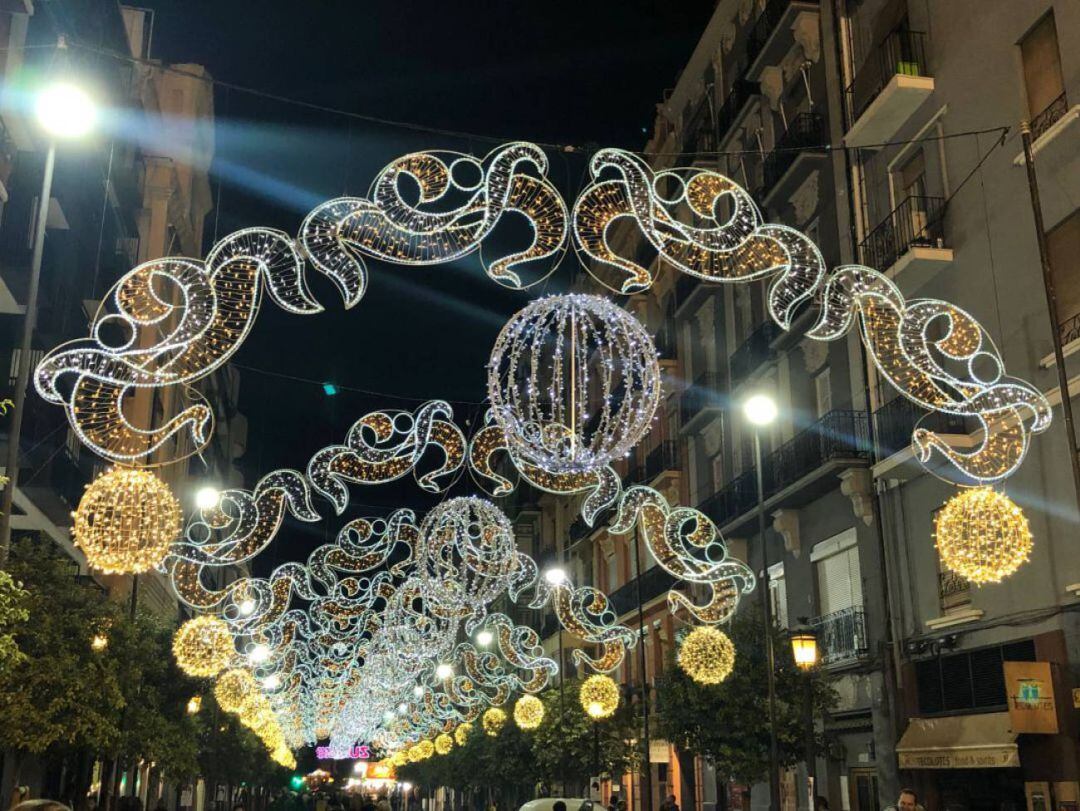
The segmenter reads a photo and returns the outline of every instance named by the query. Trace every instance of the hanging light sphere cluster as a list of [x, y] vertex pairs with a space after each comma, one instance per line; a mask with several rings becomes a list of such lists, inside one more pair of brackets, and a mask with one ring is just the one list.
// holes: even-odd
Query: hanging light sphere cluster
[[496, 341], [488, 367], [488, 392], [495, 421], [504, 432], [510, 452], [518, 459], [552, 474], [593, 472], [626, 455], [647, 432], [660, 399], [661, 381], [656, 348], [644, 326], [628, 311], [597, 295], [569, 294], [536, 299], [507, 321]]
[[611, 677], [601, 674], [594, 674], [586, 679], [582, 684], [579, 693], [579, 698], [583, 709], [592, 718], [598, 720], [610, 717], [618, 707], [620, 698], [618, 687]]
[[181, 506], [165, 482], [148, 470], [116, 467], [103, 474], [88, 486], [73, 516], [73, 532], [75, 544], [85, 553], [89, 566], [108, 574], [134, 574], [151, 570], [163, 560], [171, 544], [180, 535], [182, 520]]
[[504, 727], [507, 720], [507, 715], [501, 708], [493, 707], [485, 711], [482, 717], [482, 727], [485, 734], [489, 736], [494, 737], [498, 735]]
[[173, 654], [180, 669], [189, 675], [196, 677], [213, 677], [227, 667], [234, 654], [233, 637], [226, 623], [214, 615], [201, 615], [186, 621], [175, 633], [173, 641]]
[[1029, 559], [1033, 543], [1028, 521], [1021, 508], [1006, 496], [988, 487], [977, 487], [962, 491], [953, 497], [938, 511], [935, 521], [935, 542], [942, 564], [948, 569], [976, 584], [995, 583], [1012, 574]]
[[524, 730], [532, 730], [538, 728], [543, 721], [545, 710], [542, 701], [535, 696], [526, 694], [520, 697], [515, 704], [513, 712], [514, 720], [518, 727]]
[[214, 696], [219, 706], [226, 712], [238, 713], [248, 699], [258, 691], [258, 685], [250, 672], [244, 669], [236, 668], [222, 673], [218, 678], [214, 688]]
[[473, 730], [472, 724], [465, 722], [457, 726], [454, 732], [454, 740], [458, 746], [464, 746]]
[[453, 749], [454, 743], [453, 739], [449, 734], [443, 733], [437, 736], [434, 740], [434, 748], [436, 753], [440, 755], [446, 755]]
[[680, 646], [677, 656], [677, 663], [687, 675], [699, 684], [714, 685], [723, 682], [733, 670], [735, 661], [735, 647], [731, 640], [723, 631], [709, 626], [702, 626], [696, 628], [687, 635]]
[[516, 567], [516, 545], [512, 524], [500, 509], [485, 499], [474, 497], [459, 497], [447, 500], [431, 510], [422, 522], [420, 529], [421, 541], [418, 557], [423, 595], [430, 600], [439, 615], [445, 617], [463, 616], [489, 604], [508, 588]]

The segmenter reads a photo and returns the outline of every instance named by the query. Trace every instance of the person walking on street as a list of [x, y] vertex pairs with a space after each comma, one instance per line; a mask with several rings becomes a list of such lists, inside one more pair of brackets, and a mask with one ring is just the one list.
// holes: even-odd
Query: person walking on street
[[907, 788], [902, 788], [899, 793], [897, 802], [894, 806], [890, 806], [886, 811], [922, 811], [922, 807], [918, 803], [918, 798], [917, 794], [913, 789]]

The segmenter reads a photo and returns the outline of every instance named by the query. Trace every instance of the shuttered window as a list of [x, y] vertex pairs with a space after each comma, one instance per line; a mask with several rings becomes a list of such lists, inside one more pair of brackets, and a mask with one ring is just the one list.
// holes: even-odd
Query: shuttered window
[[1022, 57], [1029, 112], [1032, 117], [1037, 116], [1048, 108], [1064, 91], [1064, 87], [1057, 33], [1052, 10], [1026, 35], [1020, 45]]
[[775, 624], [779, 627], [784, 629], [789, 628], [786, 589], [783, 563], [769, 567], [769, 582], [770, 604]]
[[986, 710], [1005, 707], [1007, 700], [1002, 663], [1006, 661], [1035, 661], [1035, 647], [1031, 639], [967, 652], [946, 655], [917, 662], [915, 666], [920, 715], [928, 715], [966, 710]]
[[821, 616], [855, 607], [861, 607], [863, 603], [862, 587], [857, 546], [853, 545], [817, 560], [815, 564]]

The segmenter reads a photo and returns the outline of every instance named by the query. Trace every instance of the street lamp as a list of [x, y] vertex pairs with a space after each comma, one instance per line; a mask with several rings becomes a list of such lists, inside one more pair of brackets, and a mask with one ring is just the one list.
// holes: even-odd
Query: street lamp
[[780, 775], [778, 744], [776, 732], [775, 655], [772, 636], [773, 622], [769, 589], [769, 565], [766, 535], [765, 503], [760, 433], [762, 428], [771, 425], [779, 414], [776, 403], [768, 394], [756, 393], [743, 402], [743, 412], [746, 419], [753, 427], [756, 477], [758, 502], [757, 507], [762, 576], [762, 587], [760, 598], [764, 623], [764, 638], [766, 651], [770, 749], [769, 781], [770, 785], [770, 808], [774, 811], [779, 811]]
[[447, 663], [440, 663], [435, 670], [435, 675], [437, 679], [444, 680], [449, 679], [453, 674], [453, 669], [451, 665]]
[[[558, 634], [557, 639], [559, 651], [558, 657], [560, 702], [559, 729], [561, 738], [563, 731], [563, 719], [565, 712], [565, 705], [564, 674], [565, 668], [563, 652], [563, 629], [561, 620], [558, 624]], [[545, 570], [544, 575], [546, 582], [553, 587], [558, 587], [568, 582], [566, 570], [558, 566], [551, 566]], [[564, 797], [566, 790], [565, 773], [562, 777], [562, 792]]]
[[44, 241], [50, 203], [57, 139], [68, 139], [83, 136], [93, 128], [96, 120], [96, 107], [90, 96], [73, 84], [60, 83], [44, 88], [38, 95], [34, 108], [39, 122], [49, 137], [34, 233], [32, 258], [26, 308], [23, 324], [13, 410], [9, 430], [6, 460], [6, 475], [9, 481], [0, 495], [0, 566], [6, 564], [10, 543], [14, 493], [18, 479], [19, 449], [29, 375], [33, 332], [35, 325]]
[[814, 741], [813, 697], [810, 673], [818, 664], [819, 660], [817, 633], [800, 618], [800, 624], [790, 631], [790, 640], [794, 660], [797, 667], [804, 672], [805, 690], [805, 756], [808, 788], [810, 793], [808, 808], [814, 808], [814, 797], [816, 793], [816, 757]]
[[489, 646], [493, 640], [493, 635], [491, 631], [485, 629], [478, 632], [476, 639], [477, 644], [483, 647]]
[[99, 633], [92, 637], [90, 645], [92, 650], [96, 652], [100, 652], [104, 650], [108, 647], [108, 637], [103, 634]]
[[212, 510], [220, 504], [221, 494], [219, 490], [212, 486], [204, 486], [197, 491], [195, 497], [195, 503], [197, 508], [202, 511]]
[[187, 703], [186, 708], [187, 714], [192, 715], [198, 714], [201, 710], [202, 698], [199, 694], [195, 696], [191, 697]]

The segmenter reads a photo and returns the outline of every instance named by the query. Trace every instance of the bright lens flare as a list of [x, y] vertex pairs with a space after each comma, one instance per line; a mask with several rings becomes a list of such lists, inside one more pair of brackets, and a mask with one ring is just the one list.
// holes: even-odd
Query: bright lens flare
[[59, 83], [46, 88], [39, 93], [35, 106], [35, 113], [43, 128], [53, 136], [64, 138], [75, 138], [85, 135], [94, 127], [97, 117], [96, 106], [88, 94], [74, 85], [66, 83]]
[[774, 422], [778, 414], [777, 405], [773, 399], [763, 393], [752, 396], [746, 400], [743, 406], [744, 414], [748, 421], [757, 426], [765, 426]]

